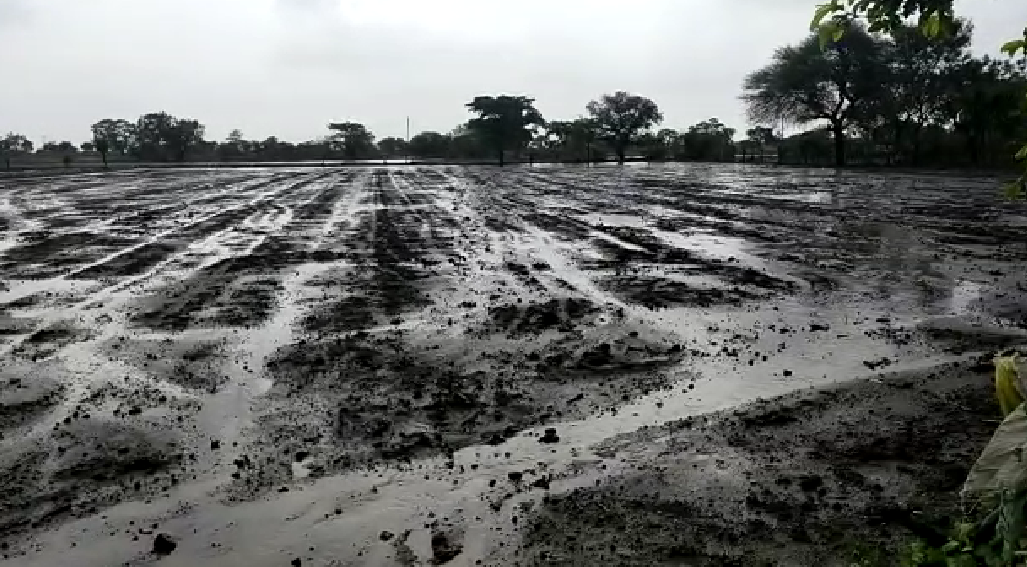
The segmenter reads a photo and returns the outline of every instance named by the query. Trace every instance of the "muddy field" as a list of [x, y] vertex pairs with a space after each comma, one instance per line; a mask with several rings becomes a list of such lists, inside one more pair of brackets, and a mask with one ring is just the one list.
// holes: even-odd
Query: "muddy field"
[[[987, 389], [988, 356], [1027, 341], [1023, 264], [1027, 259], [1027, 216], [1022, 205], [1001, 202], [996, 180], [725, 166], [648, 166], [585, 168], [391, 167], [387, 168], [166, 170], [0, 181], [0, 553], [13, 565], [263, 565], [582, 564], [708, 564], [838, 559], [852, 550], [837, 537], [838, 517], [873, 517], [911, 533], [910, 510], [931, 501], [941, 515], [953, 488], [987, 438], [994, 412]], [[965, 435], [939, 437], [942, 418], [972, 422]], [[895, 544], [861, 524], [848, 530], [869, 541]], [[826, 443], [830, 439], [866, 438], [875, 443]]]

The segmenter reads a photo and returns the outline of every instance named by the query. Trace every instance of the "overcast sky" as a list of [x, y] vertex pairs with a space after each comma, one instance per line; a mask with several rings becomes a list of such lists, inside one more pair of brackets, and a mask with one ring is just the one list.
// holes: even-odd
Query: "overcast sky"
[[[766, 62], [776, 47], [802, 39], [817, 0], [479, 0], [0, 0], [0, 131], [22, 132], [34, 140], [86, 140], [92, 123], [104, 117], [135, 119], [143, 112], [162, 110], [204, 122], [210, 139], [223, 139], [232, 128], [240, 128], [248, 139], [275, 135], [294, 142], [324, 135], [328, 121], [354, 120], [366, 124], [377, 136], [404, 135], [406, 115], [411, 117], [413, 131], [448, 131], [468, 117], [462, 105], [478, 94], [525, 94], [537, 98], [537, 105], [547, 119], [570, 118], [583, 113], [586, 102], [606, 92], [626, 90], [654, 98], [666, 115], [665, 126], [681, 129], [713, 115], [741, 130], [747, 124], [738, 97], [743, 76]], [[958, 10], [976, 22], [975, 50], [993, 54], [1004, 41], [1019, 36], [1027, 20], [1025, 0], [961, 0]]]

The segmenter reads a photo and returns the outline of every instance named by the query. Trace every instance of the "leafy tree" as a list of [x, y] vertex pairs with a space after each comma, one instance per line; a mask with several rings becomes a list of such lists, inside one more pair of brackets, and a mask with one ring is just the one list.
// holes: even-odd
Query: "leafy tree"
[[440, 158], [449, 156], [451, 137], [437, 132], [428, 131], [417, 134], [411, 138], [408, 148], [411, 155], [421, 158]]
[[[853, 20], [862, 18], [869, 22], [870, 30], [895, 33], [904, 27], [906, 19], [917, 15], [919, 29], [930, 39], [952, 34], [959, 26], [954, 13], [954, 0], [831, 0], [818, 6], [811, 24], [811, 29], [817, 30], [821, 37], [841, 38]], [[1002, 51], [1012, 58], [1022, 52], [1027, 56], [1027, 26], [1022, 37], [1013, 39], [1003, 45]], [[1009, 186], [1009, 196], [1024, 197], [1027, 184], [1027, 174], [1023, 174], [1016, 183]], [[1027, 160], [1027, 145], [1022, 145], [1014, 157], [1018, 160]], [[1021, 91], [1021, 100], [1025, 94]]]
[[407, 141], [396, 137], [385, 137], [377, 143], [378, 151], [386, 158], [393, 158], [405, 155], [407, 153], [408, 147]]
[[950, 30], [954, 22], [953, 0], [831, 0], [817, 7], [811, 28], [823, 30], [825, 36], [837, 38], [844, 34], [853, 20], [861, 18], [868, 22], [870, 32], [891, 32], [906, 25], [906, 20], [914, 16], [919, 16], [918, 26], [933, 37]]
[[626, 148], [635, 141], [640, 133], [662, 122], [663, 116], [655, 102], [647, 98], [619, 91], [611, 95], [605, 95], [600, 99], [589, 103], [586, 108], [598, 127], [600, 136], [612, 144], [620, 162], [625, 160]]
[[720, 122], [718, 118], [712, 118], [692, 126], [682, 137], [682, 143], [685, 157], [692, 160], [713, 161], [730, 161], [734, 159], [734, 148], [733, 139], [736, 131]]
[[1018, 149], [1014, 141], [1027, 136], [1027, 121], [1024, 116], [1022, 95], [1027, 88], [1027, 79], [1022, 70], [1009, 63], [984, 58], [968, 60], [952, 71], [952, 91], [942, 111], [951, 122], [954, 131], [963, 136], [967, 153], [973, 165], [994, 165], [996, 157], [1012, 155]]
[[104, 119], [92, 125], [93, 144], [95, 149], [100, 153], [105, 167], [107, 167], [107, 161], [109, 150], [117, 151], [123, 155], [127, 154], [135, 139], [135, 126], [126, 120], [120, 119]]
[[907, 156], [910, 165], [918, 165], [921, 157], [922, 133], [930, 123], [939, 121], [950, 92], [952, 72], [970, 57], [968, 51], [971, 39], [972, 27], [965, 22], [957, 21], [953, 23], [953, 33], [930, 39], [914, 27], [904, 26], [895, 29], [892, 42], [887, 44], [885, 54], [889, 77], [886, 88], [879, 96], [873, 116], [863, 124], [871, 139], [886, 142], [892, 149], [891, 156]]
[[469, 122], [457, 126], [447, 135], [449, 147], [448, 155], [455, 158], [459, 158], [480, 160], [490, 157], [494, 151], [493, 144], [485, 139], [481, 131], [471, 128]]
[[330, 123], [328, 128], [336, 133], [331, 136], [331, 144], [340, 146], [345, 159], [355, 159], [371, 155], [375, 151], [374, 136], [363, 124], [352, 122]]
[[834, 137], [836, 166], [846, 165], [846, 145], [848, 130], [859, 117], [867, 114], [866, 108], [879, 94], [883, 86], [882, 43], [854, 24], [841, 39], [823, 42], [815, 34], [796, 46], [789, 46], [777, 50], [770, 65], [745, 77], [743, 97], [751, 120], [756, 123], [787, 122], [802, 125], [820, 121], [829, 122]]
[[500, 166], [504, 166], [506, 150], [513, 150], [518, 153], [533, 139], [535, 131], [544, 124], [543, 116], [534, 106], [534, 99], [528, 97], [502, 95], [500, 96], [479, 96], [466, 105], [467, 109], [478, 116], [470, 120], [467, 125], [470, 130], [477, 134], [480, 140], [495, 152]]
[[80, 148], [82, 152], [87, 153], [91, 152], [95, 150], [95, 143], [86, 141], [80, 144]]
[[552, 121], [546, 124], [546, 128], [550, 149], [557, 153], [561, 159], [572, 159], [576, 161], [592, 161], [595, 157], [595, 145], [599, 135], [597, 123], [590, 118], [580, 117], [572, 121]]
[[775, 136], [772, 128], [767, 127], [757, 126], [746, 131], [747, 141], [747, 146], [752, 149], [759, 155], [759, 162], [763, 162], [766, 146], [775, 142]]
[[10, 132], [0, 139], [0, 156], [2, 156], [5, 162], [5, 168], [10, 171], [11, 165], [11, 158], [16, 155], [21, 155], [31, 153], [34, 147], [33, 143], [23, 135]]
[[190, 149], [199, 146], [203, 143], [204, 126], [195, 120], [178, 118], [162, 111], [141, 116], [136, 123], [134, 131], [135, 139], [135, 145], [134, 150], [141, 159], [162, 161], [173, 159], [184, 162]]

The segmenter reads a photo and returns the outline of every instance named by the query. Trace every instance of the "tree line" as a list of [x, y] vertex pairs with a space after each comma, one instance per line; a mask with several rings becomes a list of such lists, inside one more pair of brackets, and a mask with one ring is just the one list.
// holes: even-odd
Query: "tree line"
[[[530, 96], [478, 96], [465, 105], [471, 117], [448, 132], [425, 131], [407, 139], [390, 137], [379, 139], [364, 125], [356, 122], [328, 123], [326, 136], [296, 144], [279, 139], [249, 140], [237, 129], [221, 142], [206, 140], [204, 124], [158, 111], [134, 120], [104, 119], [91, 126], [91, 139], [81, 144], [49, 142], [37, 150], [29, 139], [14, 133], [0, 138], [0, 151], [10, 167], [10, 157], [32, 153], [60, 155], [66, 164], [78, 151], [99, 154], [106, 166], [109, 156], [142, 161], [288, 161], [394, 159], [405, 158], [451, 160], [588, 162], [618, 160], [770, 161], [783, 164], [834, 165], [968, 166], [1001, 167], [1012, 165], [1016, 142], [1027, 137], [1023, 93], [1027, 87], [1027, 68], [1022, 60], [975, 57], [969, 50], [973, 26], [956, 19], [949, 34], [924, 35], [918, 28], [899, 25], [883, 36], [848, 20], [843, 33], [816, 31], [800, 43], [777, 49], [768, 65], [745, 77], [741, 95], [752, 126], [742, 134], [713, 117], [683, 130], [658, 127], [665, 118], [655, 101], [623, 91], [604, 95], [586, 104], [582, 115], [570, 120], [545, 120]], [[784, 129], [802, 130], [796, 135], [783, 136]]]
[[407, 140], [391, 136], [379, 140], [364, 124], [353, 122], [329, 123], [326, 136], [296, 144], [273, 137], [262, 140], [248, 140], [240, 130], [233, 130], [223, 142], [205, 140], [205, 127], [198, 120], [177, 117], [165, 112], [146, 113], [134, 122], [123, 119], [103, 119], [91, 126], [91, 139], [78, 145], [69, 142], [50, 142], [37, 149], [25, 136], [12, 133], [0, 138], [0, 150], [6, 158], [33, 153], [69, 157], [81, 152], [99, 154], [106, 165], [109, 157], [147, 161], [270, 161], [353, 160], [410, 158], [496, 161], [501, 164], [509, 160], [602, 161], [613, 158], [623, 161], [630, 157], [654, 159], [734, 160], [734, 131], [715, 118], [699, 123], [683, 133], [671, 129], [653, 130], [664, 118], [656, 103], [645, 97], [617, 91], [587, 104], [586, 115], [570, 120], [545, 120], [530, 97], [505, 95], [476, 97], [465, 106], [473, 117], [448, 132], [424, 131]]
[[1027, 122], [1023, 94], [1027, 85], [1024, 60], [976, 57], [969, 51], [973, 26], [965, 20], [953, 20], [950, 33], [926, 35], [916, 26], [896, 25], [888, 36], [872, 33], [856, 21], [846, 21], [844, 29], [829, 29], [830, 34], [813, 33], [800, 44], [777, 49], [769, 65], [750, 74], [745, 80], [743, 97], [751, 121], [817, 126], [795, 138], [799, 160], [821, 162], [831, 158], [839, 166], [855, 161], [912, 166], [930, 165], [1011, 166], [1019, 142], [1027, 132]]

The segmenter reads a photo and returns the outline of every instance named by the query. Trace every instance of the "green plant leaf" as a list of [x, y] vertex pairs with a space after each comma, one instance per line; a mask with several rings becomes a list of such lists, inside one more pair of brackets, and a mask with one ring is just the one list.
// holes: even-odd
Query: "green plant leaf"
[[1020, 200], [1026, 197], [1019, 182], [1012, 182], [1014, 183], [1009, 183], [1004, 186], [1004, 195], [1007, 200]]
[[833, 41], [838, 41], [834, 39], [838, 33], [839, 27], [835, 22], [829, 22], [820, 26], [818, 31], [821, 48], [827, 47]]
[[1022, 160], [1026, 158], [1027, 158], [1027, 145], [1024, 145], [1018, 152], [1015, 157], [1018, 160]]
[[814, 31], [820, 28], [827, 16], [835, 11], [837, 7], [835, 1], [818, 5], [818, 6], [815, 12], [814, 17], [810, 25], [810, 30]]
[[1021, 50], [1027, 50], [1027, 41], [1023, 40], [1016, 40], [1005, 43], [1001, 48], [1001, 52], [1005, 53], [1011, 57], [1013, 57]]
[[921, 23], [921, 26], [925, 34], [930, 38], [936, 38], [940, 36], [942, 32], [942, 24], [941, 15], [935, 11], [927, 17], [926, 20]]
[[1027, 412], [1022, 404], [1006, 417], [995, 432], [991, 440], [973, 466], [964, 484], [963, 494], [989, 500], [1000, 496], [1006, 491], [1016, 491], [1027, 488], [1027, 469], [1024, 465], [1025, 451], [1027, 447]]

